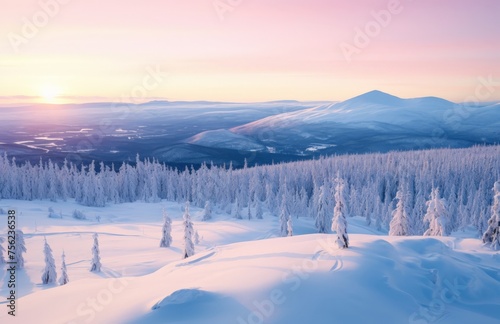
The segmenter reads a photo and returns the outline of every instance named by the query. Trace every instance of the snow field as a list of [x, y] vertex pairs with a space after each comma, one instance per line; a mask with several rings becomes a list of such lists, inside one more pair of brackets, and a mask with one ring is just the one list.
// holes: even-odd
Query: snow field
[[[498, 311], [500, 303], [500, 254], [482, 246], [479, 239], [469, 238], [462, 232], [460, 237], [389, 237], [365, 225], [365, 218], [348, 217], [349, 249], [337, 249], [335, 234], [315, 234], [314, 220], [307, 218], [293, 219], [296, 236], [279, 238], [278, 218], [265, 213], [264, 220], [233, 220], [229, 215], [214, 212], [212, 221], [201, 222], [202, 209], [190, 207], [195, 230], [203, 237], [193, 257], [183, 260], [182, 205], [168, 202], [151, 204], [133, 203], [108, 206], [104, 208], [84, 207], [71, 201], [63, 202], [1, 200], [0, 207], [16, 206], [19, 214], [19, 228], [24, 231], [28, 251], [25, 255], [26, 268], [17, 272], [18, 292], [18, 321], [25, 323], [309, 323], [345, 322], [350, 323], [498, 323]], [[65, 286], [41, 285], [44, 236], [52, 248], [59, 276], [62, 249], [64, 249], [70, 282]], [[163, 207], [173, 221], [173, 244], [171, 248], [159, 248]], [[101, 273], [89, 273], [93, 232], [98, 232], [103, 268]], [[84, 210], [90, 221], [73, 220], [69, 217], [74, 209]], [[47, 218], [49, 205], [63, 214], [63, 219]], [[1, 295], [5, 296], [5, 277], [1, 276]], [[9, 323], [11, 319], [3, 311], [0, 321]], [[102, 222], [92, 220], [98, 213]]]

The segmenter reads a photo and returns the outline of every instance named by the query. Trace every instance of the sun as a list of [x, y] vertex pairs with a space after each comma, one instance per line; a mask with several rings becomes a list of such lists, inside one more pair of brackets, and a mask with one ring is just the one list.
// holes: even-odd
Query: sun
[[60, 87], [50, 84], [52, 85], [44, 85], [41, 89], [41, 97], [44, 103], [54, 103], [57, 101], [58, 97], [61, 93], [61, 91]]

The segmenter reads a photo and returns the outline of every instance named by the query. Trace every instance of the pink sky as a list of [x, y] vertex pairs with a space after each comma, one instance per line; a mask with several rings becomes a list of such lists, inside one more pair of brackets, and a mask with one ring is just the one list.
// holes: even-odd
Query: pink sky
[[[0, 102], [31, 100], [45, 102], [112, 100], [130, 97], [148, 74], [147, 68], [159, 66], [168, 76], [139, 94], [138, 101], [154, 98], [181, 100], [259, 101], [286, 99], [309, 100], [342, 100], [376, 88], [402, 97], [437, 96], [460, 102], [474, 95], [479, 77], [496, 79], [486, 100], [500, 100], [500, 0], [364, 0], [360, 1], [314, 0], [148, 0], [141, 1], [119, 0], [40, 0], [22, 0], [2, 3], [0, 53]], [[35, 36], [22, 34], [25, 22], [44, 15], [41, 3], [58, 3], [67, 2], [59, 5], [58, 12], [41, 24]], [[359, 49], [347, 59], [342, 49], [355, 44], [356, 27], [364, 30], [368, 25], [374, 28], [366, 46]], [[393, 8], [388, 22], [382, 26], [372, 17], [372, 13]], [[221, 16], [214, 7], [216, 2], [236, 5]]]

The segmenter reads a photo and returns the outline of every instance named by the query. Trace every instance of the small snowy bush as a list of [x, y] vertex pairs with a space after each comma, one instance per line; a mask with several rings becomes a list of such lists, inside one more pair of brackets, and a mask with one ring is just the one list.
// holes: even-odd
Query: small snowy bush
[[86, 220], [87, 218], [86, 216], [82, 211], [78, 210], [74, 210], [72, 215], [73, 217], [74, 218], [80, 220]]

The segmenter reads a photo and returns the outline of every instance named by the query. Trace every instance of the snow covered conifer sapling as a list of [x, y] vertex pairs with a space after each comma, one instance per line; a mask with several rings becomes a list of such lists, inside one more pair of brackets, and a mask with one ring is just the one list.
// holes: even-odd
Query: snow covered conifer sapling
[[248, 203], [247, 214], [247, 219], [250, 220], [252, 219], [251, 206], [250, 202]]
[[102, 267], [101, 263], [99, 245], [98, 238], [98, 234], [94, 232], [93, 237], [92, 257], [90, 271], [93, 272], [100, 272]]
[[203, 216], [202, 221], [207, 221], [211, 219], [212, 217], [212, 213], [210, 201], [206, 201], [203, 212]]
[[345, 199], [344, 195], [345, 185], [345, 181], [338, 175], [334, 182], [336, 183], [335, 190], [335, 202], [334, 213], [331, 230], [337, 233], [337, 239], [336, 241], [339, 248], [348, 248], [349, 244], [349, 240], [347, 232], [347, 222], [345, 212]]
[[446, 202], [443, 198], [440, 198], [440, 193], [438, 188], [433, 188], [431, 193], [430, 200], [426, 202], [427, 207], [427, 211], [424, 217], [424, 222], [429, 222], [429, 228], [425, 231], [424, 236], [442, 236], [446, 235], [446, 227], [448, 215], [447, 209]]
[[15, 243], [15, 252], [16, 250], [15, 257], [15, 261], [17, 264], [17, 268], [19, 269], [24, 268], [24, 262], [25, 264], [23, 253], [27, 252], [24, 239], [24, 234], [22, 230], [16, 230], [15, 234], [15, 238], [16, 242]]
[[287, 197], [283, 196], [282, 200], [280, 216], [279, 215], [280, 231], [280, 236], [284, 237], [288, 235], [287, 224], [287, 222], [290, 217], [288, 213], [286, 202], [286, 198]]
[[52, 254], [52, 250], [46, 239], [45, 238], [44, 245], [44, 253], [45, 267], [43, 271], [41, 279], [43, 284], [48, 284], [55, 283], [57, 279], [57, 277], [55, 261]]
[[195, 254], [195, 249], [193, 241], [193, 237], [194, 233], [193, 225], [189, 211], [189, 202], [186, 202], [185, 211], [183, 216], [184, 222], [183, 220], [184, 230], [184, 239], [185, 243], [184, 252], [184, 258], [187, 258]]
[[194, 242], [197, 246], [200, 242], [200, 238], [199, 234], [197, 230], [195, 230], [194, 238]]
[[60, 285], [64, 285], [68, 283], [69, 282], [69, 278], [67, 273], [67, 269], [65, 261], [65, 254], [63, 250], [62, 256], [61, 273], [61, 275], [59, 279], [59, 283]]
[[397, 193], [396, 197], [398, 201], [396, 208], [392, 213], [392, 219], [390, 223], [389, 236], [409, 236], [409, 228], [408, 217], [405, 206], [406, 202], [406, 197], [401, 188]]
[[314, 194], [318, 196], [314, 198], [316, 202], [316, 206], [315, 225], [318, 230], [319, 233], [327, 233], [327, 226], [328, 228], [327, 221], [328, 223], [327, 218], [328, 218], [324, 190], [325, 192], [325, 188], [324, 186], [320, 186], [318, 191], [314, 193]]
[[241, 208], [237, 197], [235, 200], [235, 202], [233, 207], [232, 214], [233, 218], [240, 219], [242, 219], [241, 212]]
[[255, 206], [255, 217], [258, 219], [263, 219], [263, 214], [262, 205], [261, 201], [257, 198], [256, 197]]
[[163, 219], [162, 236], [160, 244], [160, 247], [170, 247], [170, 246], [172, 242], [172, 234], [171, 236], [172, 229], [171, 224], [171, 220], [168, 216], [165, 210], [163, 208]]
[[488, 221], [488, 227], [483, 235], [482, 239], [484, 244], [490, 245], [493, 250], [500, 250], [500, 181], [496, 181], [493, 188], [494, 193], [493, 204], [491, 208], [492, 215]]

